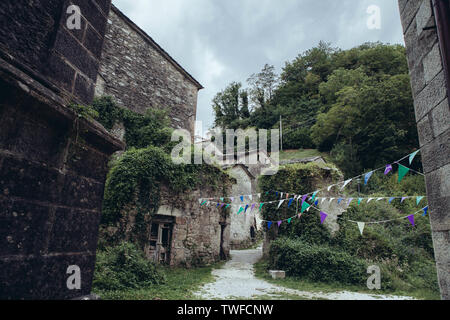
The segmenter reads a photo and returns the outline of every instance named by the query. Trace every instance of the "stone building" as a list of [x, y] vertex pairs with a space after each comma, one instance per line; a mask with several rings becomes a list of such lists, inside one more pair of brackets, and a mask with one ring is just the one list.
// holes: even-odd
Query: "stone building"
[[441, 295], [443, 299], [450, 299], [450, 108], [449, 104], [450, 64], [450, 2], [446, 0], [398, 0], [407, 52], [419, 139], [426, 184], [434, 249]]
[[[240, 164], [231, 166], [227, 171], [232, 177], [236, 179], [237, 183], [232, 186], [232, 193], [236, 197], [231, 206], [230, 243], [231, 249], [238, 249], [251, 243], [255, 240], [257, 231], [261, 230], [261, 219], [259, 213], [259, 199], [256, 194], [257, 188], [257, 181], [255, 176], [248, 170], [247, 166]], [[246, 205], [249, 205], [247, 212], [243, 212], [238, 215], [237, 213], [242, 205], [244, 209]], [[244, 201], [239, 200], [239, 195], [245, 195]], [[252, 211], [251, 208], [253, 203], [258, 203]], [[247, 196], [252, 194], [252, 199]]]
[[109, 15], [99, 72], [97, 79], [96, 95], [112, 95], [120, 105], [142, 114], [149, 108], [158, 108], [168, 110], [174, 128], [182, 128], [188, 130], [194, 137], [198, 91], [204, 87], [184, 69], [147, 34], [128, 18], [118, 9], [112, 5]]
[[[76, 298], [90, 293], [94, 269], [105, 178], [107, 174], [109, 155], [125, 146], [97, 123], [80, 117], [68, 106], [69, 100], [88, 105], [92, 102], [106, 23], [110, 5], [110, 0], [85, 1], [36, 0], [32, 1], [0, 1], [0, 299], [65, 299]], [[68, 18], [67, 9], [71, 3], [79, 6], [82, 12], [80, 29], [68, 29], [66, 22]], [[78, 267], [80, 283], [72, 287], [67, 282], [73, 266]]]

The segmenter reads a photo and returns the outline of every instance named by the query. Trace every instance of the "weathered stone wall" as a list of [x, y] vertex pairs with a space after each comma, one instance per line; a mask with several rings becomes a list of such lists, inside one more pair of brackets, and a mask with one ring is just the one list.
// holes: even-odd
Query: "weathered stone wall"
[[[212, 204], [208, 206], [200, 206], [198, 200], [202, 195], [209, 194], [213, 194], [211, 189], [205, 186], [198, 190], [182, 197], [177, 202], [177, 197], [166, 190], [162, 191], [163, 197], [162, 202], [158, 212], [159, 215], [174, 216], [175, 221], [172, 238], [170, 264], [174, 266], [183, 265], [190, 267], [194, 264], [209, 264], [221, 260], [220, 252], [221, 242], [221, 235], [223, 238], [223, 251], [226, 257], [229, 257], [230, 245], [230, 225], [231, 221], [228, 213]], [[221, 224], [225, 226], [223, 236]]]
[[[229, 169], [229, 174], [236, 179], [236, 184], [233, 185], [232, 190], [232, 194], [236, 196], [236, 197], [231, 206], [230, 245], [232, 249], [237, 249], [251, 241], [250, 227], [254, 227], [255, 233], [258, 229], [258, 221], [260, 221], [259, 212], [259, 203], [252, 212], [251, 209], [252, 204], [258, 202], [259, 198], [256, 196], [251, 200], [246, 196], [243, 203], [238, 197], [238, 195], [252, 195], [256, 193], [256, 179], [240, 165], [237, 165]], [[238, 215], [236, 214], [241, 206], [245, 208], [248, 203], [249, 207], [246, 213], [243, 212]]]
[[[109, 136], [103, 128], [82, 119], [66, 108], [61, 98], [0, 59], [0, 284], [0, 299], [62, 299], [78, 297], [90, 293], [97, 243], [98, 229], [102, 203], [104, 183], [109, 155], [123, 146]], [[67, 269], [72, 264], [81, 268], [81, 290], [69, 290], [66, 285]]]
[[[162, 218], [173, 218], [172, 237], [170, 247], [170, 266], [177, 266], [183, 265], [188, 267], [213, 263], [229, 256], [230, 246], [230, 210], [219, 209], [213, 201], [208, 205], [201, 206], [198, 199], [207, 195], [214, 198], [223, 196], [223, 192], [228, 194], [234, 181], [227, 175], [218, 171], [217, 175], [218, 183], [224, 189], [220, 192], [211, 186], [202, 183], [198, 189], [180, 194], [174, 193], [168, 188], [168, 182], [162, 183], [160, 193], [160, 200], [158, 209], [155, 215], [144, 218], [146, 231], [142, 234], [139, 230], [139, 241], [135, 230], [138, 211], [136, 204], [130, 203], [121, 212], [121, 219], [113, 225], [105, 225], [101, 227], [101, 238], [105, 245], [113, 245], [121, 241], [139, 242], [149, 260], [155, 259], [150, 250], [151, 226], [153, 221]], [[223, 253], [221, 257], [221, 244]], [[222, 233], [222, 225], [224, 228]]]
[[[111, 0], [34, 0], [18, 0], [14, 1], [0, 1], [0, 47], [1, 57], [27, 73], [68, 100], [76, 100], [84, 104], [89, 104], [93, 98], [99, 63], [101, 57], [103, 41], [107, 18], [110, 7]], [[81, 29], [69, 30], [66, 25], [67, 19], [72, 15], [67, 13], [67, 8], [72, 4], [79, 6], [82, 15], [81, 20]]]
[[113, 6], [110, 12], [102, 58], [97, 84], [97, 95], [109, 95], [114, 97], [120, 105], [142, 114], [149, 108], [156, 108], [168, 110], [174, 128], [182, 128], [188, 130], [194, 137], [198, 90], [203, 87], [180, 66], [157, 44], [143, 31]]
[[[74, 99], [83, 103], [90, 103], [93, 96], [93, 78], [97, 73], [98, 61], [102, 39], [101, 30], [107, 22], [104, 13], [109, 10], [110, 0], [58, 1], [31, 1], [20, 0], [0, 2], [0, 161], [0, 299], [66, 299], [79, 297], [90, 293], [93, 273], [104, 185], [109, 155], [125, 146], [111, 136], [97, 123], [81, 118], [66, 106], [67, 99]], [[69, 3], [79, 4], [84, 16], [82, 33], [68, 31], [63, 24], [66, 20], [64, 13]], [[67, 268], [73, 265], [79, 266], [81, 274], [81, 288], [72, 290], [67, 287]]]
[[450, 299], [450, 114], [447, 79], [449, 79], [449, 75], [443, 67], [442, 50], [439, 40], [432, 0], [399, 0], [399, 4], [407, 51], [419, 138], [430, 212], [430, 219], [441, 294], [443, 299]]

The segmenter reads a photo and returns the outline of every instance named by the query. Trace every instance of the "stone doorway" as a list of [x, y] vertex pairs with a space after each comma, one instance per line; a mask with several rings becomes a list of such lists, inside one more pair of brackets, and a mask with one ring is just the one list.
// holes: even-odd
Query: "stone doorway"
[[171, 251], [172, 237], [174, 221], [172, 217], [155, 216], [152, 222], [150, 233], [149, 246], [149, 257], [156, 263], [170, 265]]

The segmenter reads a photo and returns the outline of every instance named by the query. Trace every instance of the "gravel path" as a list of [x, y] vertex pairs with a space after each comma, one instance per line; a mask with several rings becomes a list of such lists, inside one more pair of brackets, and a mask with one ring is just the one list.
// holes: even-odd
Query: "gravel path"
[[414, 298], [408, 297], [360, 293], [343, 291], [332, 293], [310, 292], [290, 289], [278, 286], [257, 278], [254, 275], [253, 264], [261, 258], [262, 254], [262, 248], [251, 250], [247, 250], [231, 251], [231, 259], [220, 269], [213, 270], [212, 274], [216, 277], [216, 281], [205, 285], [196, 293], [199, 299], [209, 300], [220, 299], [218, 300], [233, 299], [257, 299], [259, 298], [286, 299], [286, 295], [307, 299], [351, 300], [410, 300]]

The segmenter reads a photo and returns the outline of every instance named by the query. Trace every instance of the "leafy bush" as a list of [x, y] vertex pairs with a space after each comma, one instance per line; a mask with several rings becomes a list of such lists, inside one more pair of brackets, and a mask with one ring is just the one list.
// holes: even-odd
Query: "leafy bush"
[[271, 257], [271, 267], [287, 271], [287, 275], [296, 276], [300, 276], [310, 280], [322, 282], [339, 282], [345, 284], [363, 284], [367, 278], [366, 274], [367, 266], [364, 260], [355, 257], [345, 252], [337, 250], [328, 246], [320, 245], [313, 245], [300, 240], [283, 237], [272, 242], [270, 251]]
[[124, 242], [117, 246], [106, 248], [105, 250], [97, 252], [97, 258], [93, 283], [94, 288], [98, 290], [114, 290], [137, 289], [149, 287], [153, 284], [160, 284], [165, 282], [165, 275], [159, 272], [153, 263], [146, 259], [142, 251], [141, 251], [134, 244]]

